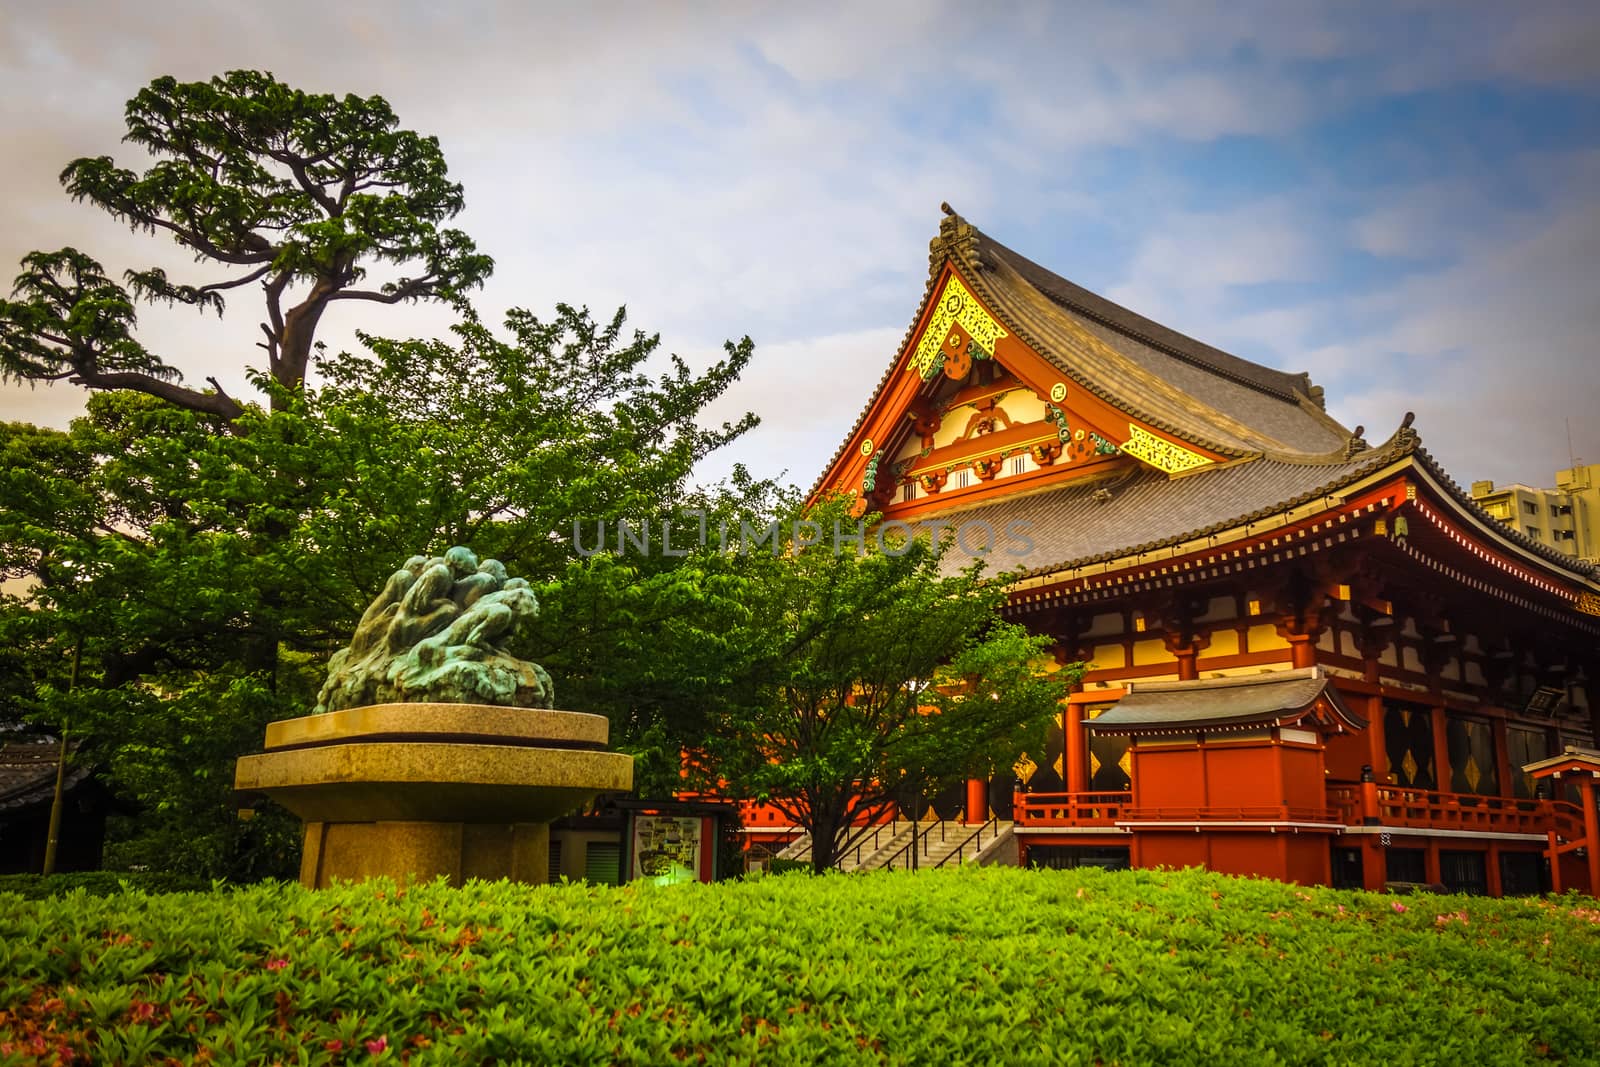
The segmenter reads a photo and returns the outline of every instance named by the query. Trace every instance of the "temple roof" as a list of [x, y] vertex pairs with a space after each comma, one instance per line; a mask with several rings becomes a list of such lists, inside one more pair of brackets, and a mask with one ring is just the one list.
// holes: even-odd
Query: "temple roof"
[[1325, 413], [1314, 399], [1309, 375], [1283, 372], [1237, 357], [1178, 333], [1070, 282], [1017, 253], [953, 215], [946, 219], [934, 247], [946, 253], [989, 306], [1038, 352], [1086, 388], [1156, 426], [1225, 454], [1322, 454], [1342, 447], [1351, 433]]
[[1347, 728], [1364, 729], [1366, 720], [1347, 709], [1319, 666], [1264, 674], [1170, 682], [1129, 684], [1127, 695], [1099, 717], [1085, 723], [1091, 731], [1114, 734], [1167, 732], [1289, 724], [1300, 720], [1316, 701], [1323, 700], [1329, 712]]
[[1294, 458], [1327, 454], [1342, 448], [1352, 434], [1322, 409], [1321, 392], [1305, 373], [1287, 373], [1237, 357], [1165, 327], [1057, 275], [978, 230], [946, 206], [939, 233], [930, 244], [930, 268], [923, 297], [910, 328], [848, 433], [824, 469], [833, 469], [891, 377], [901, 353], [912, 344], [948, 262], [1006, 328], [1076, 384], [1153, 427], [1227, 457], [1267, 455]]
[[[1413, 453], [1418, 447], [1415, 435], [1398, 433], [1395, 439], [1337, 462], [1309, 463], [1266, 458], [1199, 471], [1177, 479], [1140, 465], [1118, 480], [1073, 483], [1038, 493], [1007, 496], [963, 510], [940, 514], [939, 520], [973, 529], [974, 523], [985, 523], [996, 532], [997, 550], [990, 560], [993, 569], [1036, 575], [1123, 557], [1231, 529], [1326, 496]], [[970, 563], [972, 557], [956, 546], [946, 556], [945, 566], [953, 570]], [[1032, 543], [1026, 552], [1021, 538], [1007, 539], [1005, 530], [1020, 529]]]
[[[1399, 474], [1407, 468], [1434, 485], [1455, 510], [1494, 538], [1594, 587], [1600, 569], [1534, 540], [1490, 517], [1423, 449], [1410, 415], [1390, 438], [1374, 447], [1327, 415], [1308, 374], [1277, 371], [1194, 340], [1076, 285], [992, 239], [946, 207], [939, 234], [930, 244], [930, 269], [923, 300], [894, 359], [812, 492], [817, 492], [840, 465], [919, 333], [949, 268], [957, 273], [1008, 332], [1077, 385], [1127, 415], [1222, 458], [1174, 476], [1141, 461], [1112, 473], [965, 504], [959, 497], [921, 522], [988, 523], [998, 536], [992, 569], [1034, 577], [1127, 557], [1243, 527], [1326, 497], [1330, 502], [1370, 476]], [[960, 544], [946, 556], [946, 567], [960, 567], [972, 559]], [[1028, 545], [1002, 534], [1015, 523], [1026, 523]]]

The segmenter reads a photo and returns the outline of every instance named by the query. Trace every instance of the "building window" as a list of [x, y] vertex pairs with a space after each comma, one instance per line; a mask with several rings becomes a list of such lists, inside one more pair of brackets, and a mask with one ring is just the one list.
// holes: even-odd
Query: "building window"
[[1496, 758], [1492, 730], [1488, 722], [1451, 716], [1447, 717], [1446, 734], [1450, 774], [1450, 787], [1453, 792], [1465, 794], [1498, 795], [1499, 789]]
[[1543, 535], [1541, 528], [1533, 526], [1527, 526], [1524, 531], [1527, 536], [1537, 539], [1541, 539]]
[[1128, 848], [1114, 847], [1080, 847], [1047, 845], [1029, 847], [1028, 852], [1028, 866], [1032, 868], [1059, 869], [1072, 869], [1082, 867], [1096, 867], [1108, 870], [1127, 870], [1130, 864]]
[[1404, 788], [1427, 789], [1437, 788], [1431, 709], [1421, 706], [1386, 702], [1384, 708], [1384, 734], [1389, 766], [1388, 771], [1397, 785]]
[[591, 883], [607, 885], [620, 885], [620, 842], [589, 841], [586, 848], [585, 868], [584, 879]]
[[1426, 882], [1424, 849], [1390, 848], [1386, 851], [1386, 881], [1393, 883], [1421, 884]]
[[1452, 851], [1443, 850], [1439, 853], [1441, 881], [1449, 891], [1479, 895], [1487, 893], [1486, 856], [1484, 852]]
[[1528, 515], [1538, 515], [1538, 507], [1537, 503], [1530, 501], [1525, 501], [1523, 504], [1523, 510]]
[[1502, 892], [1505, 896], [1526, 895], [1537, 895], [1545, 891], [1542, 855], [1537, 853], [1525, 852], [1504, 852], [1500, 855]]
[[1507, 726], [1508, 761], [1512, 770], [1512, 784], [1513, 795], [1524, 798], [1535, 797], [1535, 779], [1520, 769], [1525, 765], [1547, 758], [1554, 753], [1548, 732], [1542, 729], [1513, 726]]

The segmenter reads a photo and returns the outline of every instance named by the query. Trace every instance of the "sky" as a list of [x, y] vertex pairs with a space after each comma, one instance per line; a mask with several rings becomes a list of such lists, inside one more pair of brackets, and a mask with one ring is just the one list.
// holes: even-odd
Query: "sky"
[[[162, 263], [212, 281], [170, 247], [62, 194], [56, 175], [79, 155], [138, 158], [121, 143], [123, 102], [160, 74], [196, 81], [233, 68], [267, 69], [299, 89], [385, 96], [406, 127], [437, 136], [468, 204], [456, 221], [498, 262], [475, 303], [487, 319], [515, 305], [546, 313], [558, 302], [615, 310], [696, 364], [717, 357], [726, 338], [753, 337], [757, 357], [712, 415], [756, 412], [763, 424], [701, 470], [716, 478], [733, 462], [809, 486], [855, 420], [918, 310], [943, 200], [1008, 247], [1161, 323], [1256, 362], [1313, 376], [1336, 419], [1381, 441], [1413, 410], [1424, 444], [1463, 486], [1478, 478], [1546, 485], [1572, 460], [1600, 461], [1600, 3], [1028, 3], [679, 4], [183, 2], [26, 4], [4, 0], [0, 40], [0, 273], [30, 250], [75, 245], [116, 271]], [[261, 312], [240, 294], [220, 321], [188, 309], [141, 311], [140, 339], [200, 385], [209, 374], [242, 397]], [[438, 308], [345, 304], [329, 314], [319, 335], [336, 348], [353, 346], [355, 329], [391, 336], [436, 335], [450, 322]], [[0, 384], [0, 418], [63, 426], [83, 408], [80, 388]]]

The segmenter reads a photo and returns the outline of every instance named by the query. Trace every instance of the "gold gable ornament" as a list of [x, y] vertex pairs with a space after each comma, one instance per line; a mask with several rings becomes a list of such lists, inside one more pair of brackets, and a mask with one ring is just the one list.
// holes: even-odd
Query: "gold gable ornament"
[[998, 340], [1010, 335], [983, 308], [957, 276], [951, 274], [941, 292], [929, 322], [920, 339], [911, 364], [925, 382], [939, 373], [947, 356], [944, 347], [952, 326], [958, 326], [968, 334], [976, 345], [990, 356], [994, 354]]
[[1012, 769], [1015, 776], [1022, 784], [1029, 782], [1038, 769], [1037, 764], [1024, 752], [1013, 765]]
[[1122, 451], [1168, 474], [1176, 474], [1209, 464], [1211, 460], [1129, 423], [1130, 438], [1120, 446]]

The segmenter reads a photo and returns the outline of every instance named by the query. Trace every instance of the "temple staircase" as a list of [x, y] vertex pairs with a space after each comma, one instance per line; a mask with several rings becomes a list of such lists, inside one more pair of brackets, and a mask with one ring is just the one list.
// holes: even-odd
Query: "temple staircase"
[[[835, 868], [847, 873], [889, 870], [924, 869], [970, 863], [985, 865], [1015, 863], [1014, 831], [1012, 822], [991, 819], [980, 826], [949, 820], [921, 822], [901, 821], [878, 824], [855, 834], [836, 858]], [[805, 834], [781, 850], [778, 858], [809, 863], [812, 842], [809, 834]]]

